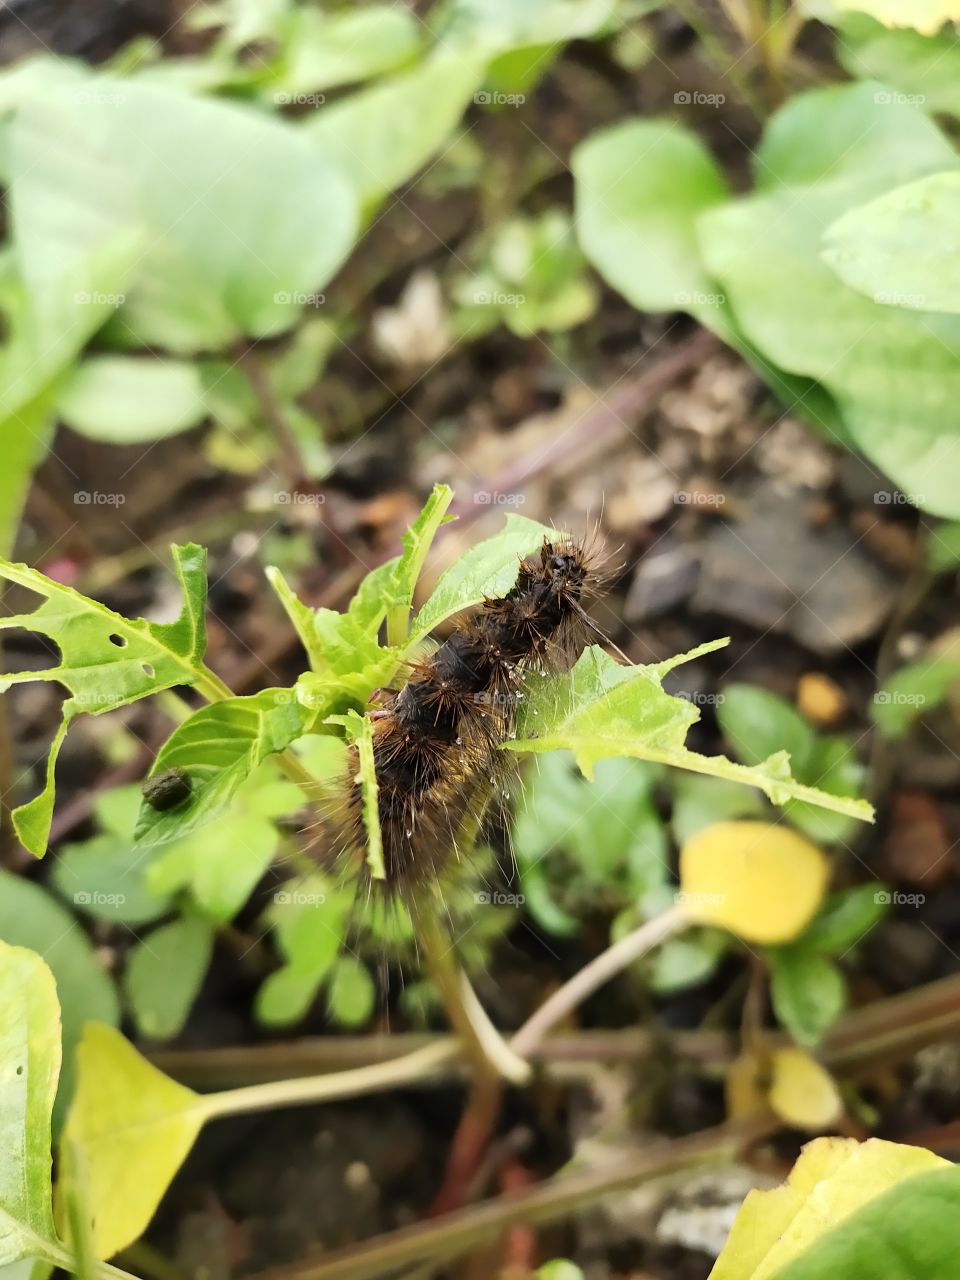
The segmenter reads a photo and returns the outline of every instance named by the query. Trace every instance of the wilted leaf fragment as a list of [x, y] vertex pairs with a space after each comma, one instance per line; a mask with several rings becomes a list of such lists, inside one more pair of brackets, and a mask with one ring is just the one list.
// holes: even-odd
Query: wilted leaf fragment
[[822, 901], [828, 878], [828, 863], [819, 847], [785, 826], [745, 820], [717, 823], [700, 831], [687, 841], [680, 854], [681, 903], [693, 919], [725, 928], [749, 941], [766, 944], [786, 943], [800, 934], [816, 913]]
[[170, 1182], [190, 1150], [207, 1113], [197, 1094], [173, 1081], [147, 1062], [119, 1032], [101, 1024], [89, 1023], [78, 1051], [78, 1083], [63, 1137], [81, 1150], [89, 1176], [89, 1205], [94, 1217], [94, 1242], [98, 1256], [109, 1257], [136, 1240], [147, 1227]]
[[[923, 1171], [949, 1165], [927, 1150], [873, 1139], [861, 1144], [850, 1138], [821, 1137], [806, 1145], [786, 1184], [769, 1192], [751, 1191], [739, 1212], [725, 1246], [710, 1275], [710, 1280], [784, 1280], [791, 1273], [788, 1266], [828, 1231], [894, 1185]], [[843, 1276], [844, 1280], [856, 1280], [852, 1273], [824, 1271], [817, 1276]], [[887, 1273], [873, 1272], [870, 1280], [880, 1280]], [[814, 1273], [803, 1272], [804, 1280], [813, 1280]]]

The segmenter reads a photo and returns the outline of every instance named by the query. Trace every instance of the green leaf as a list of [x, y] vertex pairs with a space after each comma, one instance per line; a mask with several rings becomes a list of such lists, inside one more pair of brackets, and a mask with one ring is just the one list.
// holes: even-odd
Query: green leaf
[[169, 1079], [144, 1059], [119, 1032], [98, 1023], [90, 1023], [78, 1051], [79, 1080], [64, 1132], [64, 1142], [74, 1144], [81, 1154], [89, 1176], [89, 1205], [94, 1217], [94, 1243], [99, 1257], [109, 1257], [139, 1238], [148, 1225], [174, 1175], [186, 1157], [208, 1112], [200, 1096]]
[[208, 968], [213, 948], [213, 933], [209, 923], [197, 917], [185, 917], [154, 930], [141, 940], [129, 957], [124, 982], [125, 992], [142, 1035], [155, 1039], [167, 1039], [177, 1035], [185, 1023]]
[[869, 933], [888, 910], [890, 894], [882, 883], [875, 881], [837, 892], [828, 898], [802, 938], [803, 949], [829, 955], [842, 955], [851, 949]]
[[[945, 1161], [927, 1150], [873, 1139], [861, 1144], [852, 1139], [829, 1137], [816, 1139], [805, 1146], [786, 1183], [770, 1191], [751, 1191], [740, 1209], [725, 1246], [710, 1275], [710, 1280], [787, 1280], [800, 1280], [789, 1274], [789, 1264], [804, 1253], [815, 1250], [818, 1241], [842, 1229], [858, 1211], [871, 1202], [881, 1203], [888, 1188], [894, 1187], [898, 1196], [915, 1176], [926, 1177], [925, 1170], [948, 1167]], [[803, 1274], [804, 1280], [853, 1279], [855, 1270], [830, 1267]], [[894, 1280], [898, 1273], [885, 1271], [885, 1260], [872, 1257], [873, 1268], [859, 1274], [865, 1280]], [[899, 1280], [915, 1280], [932, 1274], [922, 1269], [900, 1273]], [[911, 1219], [888, 1207], [886, 1222], [900, 1224]], [[897, 1256], [888, 1241], [885, 1256]]]
[[949, 30], [937, 36], [924, 36], [910, 29], [889, 30], [865, 14], [851, 13], [840, 18], [836, 55], [851, 77], [878, 81], [894, 90], [929, 114], [946, 113], [960, 116], [960, 49]]
[[960, 520], [944, 524], [931, 531], [927, 552], [927, 562], [933, 572], [942, 573], [954, 570], [960, 563]]
[[85, 1023], [92, 1019], [113, 1024], [119, 1022], [119, 1007], [113, 984], [101, 966], [90, 942], [75, 918], [37, 884], [6, 871], [0, 871], [0, 939], [11, 945], [30, 948], [41, 956], [53, 975], [62, 1012], [63, 1063], [58, 1107], [62, 1107], [69, 1098], [73, 1083], [74, 1051]]
[[255, 1011], [258, 1021], [267, 1027], [283, 1027], [299, 1022], [305, 1017], [316, 997], [323, 977], [312, 973], [300, 973], [292, 965], [285, 965], [268, 976], [258, 990], [255, 1003]]
[[51, 1201], [51, 1118], [61, 1058], [59, 1009], [53, 976], [38, 955], [25, 949], [0, 943], [0, 1131], [3, 1136], [3, 1158], [0, 1162], [0, 1266], [36, 1256], [50, 1256], [49, 1244], [56, 1241]]
[[556, 540], [565, 537], [561, 532], [514, 513], [507, 513], [505, 527], [501, 532], [474, 545], [443, 573], [430, 597], [416, 616], [411, 627], [409, 646], [416, 644], [444, 621], [458, 612], [477, 606], [487, 598], [497, 598], [506, 594], [516, 584], [521, 560], [539, 550], [545, 540]]
[[340, 1024], [350, 1027], [359, 1027], [368, 1022], [373, 1012], [376, 998], [376, 987], [368, 969], [362, 962], [350, 956], [342, 956], [337, 961], [329, 978], [327, 1001], [331, 1016]]
[[[124, 289], [122, 313], [111, 332], [126, 343], [160, 346], [179, 353], [220, 348], [245, 336], [268, 337], [291, 327], [302, 310], [302, 297], [324, 287], [353, 245], [357, 219], [356, 200], [338, 167], [296, 126], [239, 104], [195, 96], [159, 82], [98, 75], [37, 85], [21, 101], [11, 127], [11, 183], [14, 195], [14, 243], [26, 277], [78, 259], [76, 245], [133, 242], [138, 252], [132, 280]], [[57, 253], [51, 258], [51, 228], [57, 233]]]
[[201, 708], [175, 729], [155, 758], [149, 777], [156, 777], [175, 767], [186, 771], [193, 787], [186, 802], [171, 809], [157, 810], [145, 799], [142, 803], [135, 833], [137, 844], [157, 844], [189, 834], [217, 817], [257, 766], [269, 756], [284, 750], [307, 730], [308, 714], [289, 689], [268, 689], [251, 696], [226, 698]]
[[737, 784], [720, 779], [678, 773], [673, 783], [673, 807], [671, 825], [675, 841], [680, 847], [695, 833], [714, 823], [728, 819], [759, 816], [763, 811], [763, 800], [759, 795]]
[[409, 181], [443, 148], [481, 84], [490, 53], [479, 48], [437, 52], [410, 72], [404, 72], [323, 108], [305, 128], [318, 143], [320, 152], [346, 173], [365, 206], [372, 207], [391, 191]]
[[576, 226], [583, 250], [607, 281], [638, 308], [655, 311], [685, 309], [737, 350], [756, 368], [788, 405], [804, 410], [817, 424], [835, 436], [838, 426], [835, 406], [811, 381], [793, 376], [770, 362], [762, 345], [748, 341], [717, 278], [705, 262], [699, 242], [699, 221], [711, 208], [722, 207], [728, 193], [725, 181], [700, 141], [670, 120], [633, 120], [599, 131], [574, 151]]
[[905, 736], [920, 717], [943, 703], [954, 685], [960, 682], [960, 657], [952, 658], [944, 654], [922, 658], [900, 668], [891, 675], [873, 698], [870, 710], [871, 717], [885, 737], [896, 739]]
[[359, 784], [362, 798], [362, 815], [367, 837], [366, 862], [371, 878], [382, 881], [386, 878], [381, 827], [379, 818], [378, 789], [373, 743], [373, 723], [370, 717], [351, 710], [346, 716], [329, 718], [334, 722], [342, 724], [346, 730], [348, 741], [357, 747], [358, 771], [353, 781]]
[[453, 491], [448, 485], [436, 485], [417, 519], [404, 535], [402, 541], [403, 549], [400, 559], [380, 587], [386, 608], [388, 639], [391, 644], [399, 645], [406, 641], [410, 612], [416, 587], [426, 558], [437, 532], [446, 519], [446, 512], [453, 498]]
[[655, 666], [622, 667], [596, 646], [586, 649], [569, 675], [561, 680], [547, 678], [531, 679], [516, 740], [502, 744], [505, 750], [539, 753], [564, 748], [572, 750], [583, 773], [590, 778], [597, 760], [621, 756], [645, 759], [743, 783], [760, 789], [777, 805], [796, 798], [861, 820], [872, 821], [873, 809], [864, 801], [835, 797], [798, 783], [790, 774], [787, 760], [782, 752], [753, 767], [736, 764], [720, 756], [707, 757], [688, 750], [684, 744], [689, 727], [699, 718], [699, 710], [684, 699], [671, 697], [662, 689], [662, 676], [671, 668], [727, 643], [721, 640]]
[[954, 169], [905, 184], [843, 214], [824, 232], [822, 256], [842, 281], [879, 304], [924, 312], [935, 311], [960, 314], [960, 274], [951, 255], [943, 252], [944, 237], [955, 227], [960, 209], [960, 171]]
[[868, 1203], [825, 1234], [815, 1239], [804, 1253], [775, 1274], [774, 1280], [821, 1280], [825, 1277], [841, 1277], [845, 1280], [950, 1280], [956, 1275], [956, 1262], [960, 1241], [960, 1169], [944, 1168], [911, 1176]]
[[772, 966], [771, 993], [774, 1010], [779, 1021], [791, 1034], [797, 1043], [805, 1047], [814, 1047], [846, 1006], [846, 985], [842, 974], [835, 964], [825, 957], [807, 949], [802, 941], [795, 945], [769, 949], [768, 953]]
[[40, 857], [46, 850], [55, 792], [54, 770], [59, 750], [72, 718], [82, 712], [99, 715], [166, 688], [194, 683], [203, 675], [202, 660], [205, 647], [204, 610], [206, 587], [206, 552], [194, 544], [173, 548], [176, 572], [184, 592], [184, 605], [178, 621], [167, 624], [151, 623], [141, 619], [130, 620], [25, 565], [0, 560], [0, 577], [39, 593], [45, 600], [33, 613], [0, 618], [0, 629], [20, 627], [43, 634], [55, 641], [60, 651], [60, 662], [52, 667], [0, 676], [0, 693], [15, 684], [38, 680], [60, 682], [73, 695], [62, 704], [62, 721], [49, 752], [45, 787], [39, 796], [14, 811], [13, 820], [19, 838], [26, 849]]
[[160, 439], [197, 425], [207, 414], [200, 374], [196, 366], [188, 362], [123, 356], [95, 356], [87, 359], [74, 368], [64, 382], [57, 401], [57, 410], [67, 424], [88, 438], [114, 444], [140, 443]]
[[709, 209], [698, 221], [705, 263], [729, 299], [744, 335], [774, 364], [793, 374], [818, 381], [840, 407], [846, 429], [856, 446], [922, 508], [948, 517], [960, 514], [960, 493], [944, 463], [958, 431], [954, 407], [960, 388], [960, 319], [879, 305], [844, 285], [820, 257], [822, 231], [849, 210], [910, 179], [957, 165], [952, 145], [925, 115], [906, 104], [881, 100], [882, 87], [872, 83], [821, 89], [797, 96], [771, 120], [758, 155], [758, 188], [752, 195]]
[[411, 60], [421, 47], [420, 25], [411, 13], [388, 4], [374, 4], [356, 12], [324, 13], [312, 8], [297, 7], [274, 25], [269, 34], [272, 38], [280, 37], [284, 46], [277, 74], [268, 77], [267, 85], [282, 92], [273, 92], [273, 101], [279, 105], [296, 100], [296, 95], [313, 90], [339, 87], [381, 75]]

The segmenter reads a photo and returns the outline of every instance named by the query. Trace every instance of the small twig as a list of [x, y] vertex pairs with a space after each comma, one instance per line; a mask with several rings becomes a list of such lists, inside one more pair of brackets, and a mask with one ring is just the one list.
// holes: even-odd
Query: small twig
[[248, 379], [258, 401], [265, 420], [274, 432], [281, 450], [283, 465], [290, 483], [295, 484], [309, 473], [297, 439], [289, 424], [273, 388], [269, 375], [259, 352], [254, 345], [243, 349], [239, 355], [238, 362]]

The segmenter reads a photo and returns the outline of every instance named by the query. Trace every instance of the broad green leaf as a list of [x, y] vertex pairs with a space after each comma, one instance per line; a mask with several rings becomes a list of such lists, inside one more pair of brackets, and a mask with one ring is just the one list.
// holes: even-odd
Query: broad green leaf
[[846, 985], [842, 974], [834, 963], [806, 946], [805, 939], [792, 946], [773, 948], [768, 952], [771, 965], [771, 992], [773, 1007], [779, 1021], [800, 1045], [810, 1047], [817, 1045], [846, 1005]]
[[457, 0], [449, 11], [448, 25], [444, 32], [445, 40], [486, 45], [499, 51], [522, 49], [532, 46], [546, 46], [574, 39], [588, 38], [615, 25], [618, 6], [615, 0], [528, 0], [521, 6], [510, 0]]
[[911, 29], [889, 29], [862, 13], [851, 12], [840, 18], [836, 54], [849, 75], [855, 78], [878, 81], [931, 115], [942, 112], [960, 116], [960, 49], [949, 29], [937, 36], [924, 36]]
[[0, 422], [0, 434], [5, 444], [5, 464], [0, 474], [0, 551], [7, 553], [12, 549], [20, 519], [34, 470], [44, 458], [53, 432], [50, 406], [47, 398], [40, 398], [21, 407]]
[[38, 1256], [49, 1256], [49, 1245], [56, 1242], [51, 1199], [51, 1118], [61, 1059], [59, 1011], [54, 978], [39, 956], [29, 950], [0, 943], [0, 1149], [0, 1265]]
[[303, 129], [318, 143], [321, 154], [346, 173], [365, 206], [372, 207], [389, 192], [409, 181], [444, 147], [481, 84], [490, 53], [484, 49], [456, 49], [450, 52], [440, 50], [410, 71], [405, 71], [322, 109]]
[[129, 356], [93, 356], [80, 363], [65, 379], [57, 399], [57, 410], [66, 423], [88, 438], [114, 444], [140, 443], [159, 439], [197, 425], [207, 414], [200, 374], [195, 365], [182, 361]]
[[20, 103], [10, 130], [15, 247], [27, 278], [49, 257], [51, 223], [64, 243], [62, 261], [75, 257], [74, 243], [94, 225], [109, 244], [125, 237], [139, 245], [139, 255], [113, 335], [180, 353], [222, 347], [245, 336], [268, 337], [291, 327], [302, 310], [302, 298], [324, 287], [353, 245], [357, 215], [355, 198], [339, 169], [298, 127], [242, 105], [195, 96], [160, 83], [98, 75], [39, 88]]
[[889, 905], [889, 892], [881, 882], [875, 881], [834, 893], [828, 897], [803, 937], [802, 944], [804, 948], [821, 954], [842, 956], [861, 942], [885, 914]]
[[[862, 1144], [848, 1138], [818, 1138], [805, 1146], [785, 1185], [770, 1191], [751, 1191], [740, 1209], [724, 1249], [710, 1274], [710, 1280], [786, 1280], [783, 1270], [835, 1227], [895, 1185], [903, 1193], [905, 1180], [926, 1171], [948, 1166], [945, 1160], [924, 1149], [872, 1139]], [[854, 1273], [830, 1268], [809, 1274], [809, 1279], [838, 1276], [854, 1280]], [[883, 1269], [865, 1272], [862, 1280], [886, 1280]], [[902, 1222], [899, 1212], [888, 1213], [889, 1222]], [[925, 1273], [912, 1272], [911, 1279]]]
[[156, 844], [184, 836], [215, 819], [258, 765], [269, 756], [284, 750], [306, 731], [308, 714], [289, 689], [268, 689], [251, 696], [226, 698], [201, 708], [175, 729], [155, 758], [149, 777], [158, 776], [175, 767], [186, 771], [193, 787], [187, 801], [171, 809], [157, 810], [145, 799], [142, 803], [135, 833], [137, 844]]
[[911, 27], [927, 35], [934, 35], [949, 21], [960, 19], [960, 4], [955, 0], [802, 0], [801, 7], [813, 16], [828, 21], [849, 11], [867, 14], [890, 27]]
[[933, 174], [896, 188], [842, 215], [824, 232], [822, 257], [842, 281], [879, 304], [919, 311], [960, 312], [960, 273], [952, 256], [943, 252], [944, 239], [954, 228], [960, 215], [960, 168]]
[[329, 977], [327, 996], [329, 1011], [334, 1020], [345, 1026], [359, 1027], [368, 1022], [374, 1010], [376, 998], [376, 987], [368, 969], [362, 962], [351, 956], [343, 956], [338, 959]]
[[58, 753], [71, 720], [79, 713], [102, 714], [160, 690], [195, 683], [202, 674], [202, 659], [205, 647], [204, 611], [206, 587], [206, 552], [194, 544], [173, 548], [176, 570], [185, 598], [179, 620], [165, 624], [127, 619], [99, 603], [25, 565], [0, 560], [0, 577], [42, 595], [43, 603], [31, 613], [0, 618], [0, 629], [19, 627], [48, 636], [60, 649], [60, 662], [48, 668], [0, 676], [0, 693], [15, 684], [38, 680], [58, 682], [66, 686], [72, 696], [63, 703], [62, 720], [49, 752], [45, 787], [39, 796], [14, 811], [13, 820], [19, 839], [30, 852], [41, 857], [46, 850], [55, 792], [54, 771]]
[[895, 671], [873, 697], [870, 713], [877, 726], [886, 737], [897, 738], [905, 736], [918, 719], [944, 702], [953, 687], [960, 682], [960, 656], [939, 655], [924, 657]]
[[841, 1277], [845, 1280], [948, 1280], [954, 1280], [960, 1237], [960, 1172], [954, 1167], [917, 1173], [873, 1199], [834, 1228], [813, 1241], [811, 1247], [777, 1273], [775, 1280], [820, 1280], [824, 1277]]
[[[758, 187], [753, 194], [707, 210], [698, 221], [703, 258], [731, 303], [741, 330], [772, 362], [794, 374], [817, 380], [839, 405], [846, 428], [858, 448], [922, 508], [948, 517], [960, 514], [960, 492], [952, 482], [948, 461], [959, 431], [953, 410], [960, 388], [960, 319], [879, 305], [844, 285], [820, 257], [823, 230], [844, 213], [909, 180], [957, 166], [957, 157], [949, 141], [922, 112], [904, 103], [881, 100], [882, 87], [870, 83], [821, 89], [797, 96], [772, 119], [757, 156]], [[784, 279], [792, 282], [788, 293], [780, 285]]]
[[700, 141], [671, 120], [631, 120], [597, 132], [573, 152], [577, 233], [584, 251], [606, 280], [640, 309], [658, 311], [682, 309], [691, 313], [749, 360], [787, 404], [800, 408], [833, 437], [839, 428], [835, 406], [810, 380], [796, 377], [770, 362], [766, 348], [747, 339], [713, 270], [705, 263], [698, 239], [699, 219], [712, 208], [722, 207], [728, 193], [725, 181]]
[[355, 903], [353, 891], [349, 887], [337, 888], [320, 875], [290, 881], [275, 893], [273, 902], [266, 914], [266, 920], [273, 928], [278, 946], [286, 962], [283, 967], [270, 975], [257, 993], [256, 1012], [259, 1020], [268, 1025], [288, 1025], [301, 1019], [314, 1001], [322, 983], [337, 963], [345, 944]]
[[583, 249], [603, 276], [639, 309], [658, 311], [685, 309], [699, 316], [710, 315], [709, 326], [723, 325], [724, 309], [717, 287], [702, 264], [696, 238], [696, 218], [702, 211], [729, 198], [727, 185], [710, 156], [695, 137], [667, 121], [629, 120], [593, 135], [575, 150], [572, 165], [575, 180], [576, 224]]
[[545, 541], [562, 539], [564, 534], [525, 517], [509, 512], [503, 531], [474, 545], [443, 573], [429, 598], [414, 618], [409, 642], [416, 643], [455, 613], [480, 605], [486, 598], [497, 598], [507, 594], [516, 583], [521, 560], [539, 550]]
[[151, 1039], [167, 1039], [178, 1034], [186, 1020], [208, 968], [213, 949], [213, 933], [209, 924], [200, 918], [187, 916], [154, 930], [142, 938], [129, 957], [124, 980], [125, 993], [142, 1034]]
[[113, 984], [103, 969], [85, 933], [76, 918], [38, 884], [6, 871], [0, 871], [0, 939], [10, 945], [28, 948], [41, 956], [53, 975], [62, 1012], [63, 1061], [58, 1109], [69, 1099], [73, 1083], [74, 1051], [86, 1021], [93, 1020], [114, 1024], [119, 1021], [119, 1007]]
[[700, 831], [683, 844], [680, 855], [680, 889], [676, 901], [691, 920], [723, 928], [753, 943], [780, 944], [792, 941], [805, 930], [822, 903], [829, 875], [829, 866], [820, 848], [785, 825], [743, 820], [717, 823]]
[[521, 714], [517, 739], [501, 745], [507, 750], [536, 753], [565, 748], [572, 750], [584, 775], [590, 777], [597, 760], [618, 756], [637, 757], [739, 782], [761, 789], [776, 805], [797, 798], [861, 820], [872, 820], [873, 809], [864, 801], [832, 796], [794, 781], [783, 753], [752, 767], [734, 763], [721, 756], [704, 756], [687, 749], [684, 744], [689, 727], [699, 718], [699, 710], [685, 699], [671, 697], [662, 688], [662, 676], [673, 666], [692, 659], [727, 643], [723, 641], [705, 646], [658, 666], [621, 666], [595, 645], [586, 649], [569, 675], [559, 680], [547, 677], [530, 680], [530, 689]]
[[304, 1018], [315, 1000], [322, 981], [322, 975], [298, 972], [292, 965], [284, 965], [266, 978], [256, 994], [255, 1013], [258, 1021], [267, 1027], [283, 1027], [299, 1022]]
[[421, 48], [420, 25], [411, 13], [388, 4], [374, 4], [354, 12], [347, 10], [332, 15], [307, 7], [295, 8], [273, 27], [269, 35], [275, 39], [279, 36], [283, 44], [281, 64], [274, 76], [268, 77], [267, 84], [273, 91], [273, 101], [278, 105], [296, 101], [296, 96], [314, 90], [335, 88], [381, 75], [411, 60]]
[[89, 1179], [89, 1205], [94, 1217], [94, 1242], [98, 1256], [109, 1257], [139, 1238], [148, 1225], [173, 1176], [186, 1157], [208, 1113], [200, 1096], [170, 1079], [145, 1060], [119, 1032], [98, 1023], [90, 1023], [78, 1051], [79, 1071], [77, 1088], [65, 1128], [64, 1141], [74, 1144], [84, 1159]]

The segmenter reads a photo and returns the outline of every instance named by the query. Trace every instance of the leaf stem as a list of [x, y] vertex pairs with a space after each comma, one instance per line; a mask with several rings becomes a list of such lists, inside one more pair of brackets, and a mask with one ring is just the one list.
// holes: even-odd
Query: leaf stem
[[690, 917], [680, 904], [649, 920], [609, 947], [578, 972], [543, 1003], [511, 1039], [510, 1047], [516, 1054], [526, 1057], [542, 1040], [547, 1032], [607, 981], [667, 938], [692, 924]]

